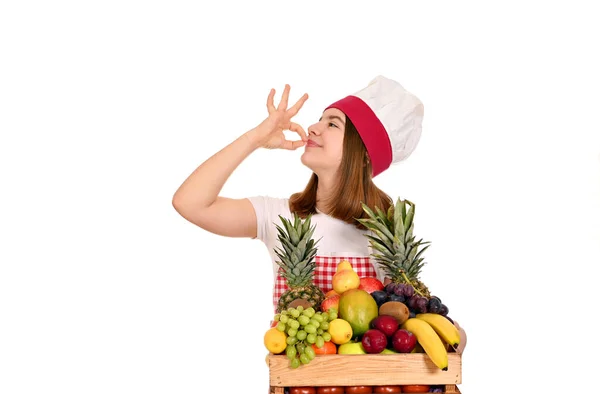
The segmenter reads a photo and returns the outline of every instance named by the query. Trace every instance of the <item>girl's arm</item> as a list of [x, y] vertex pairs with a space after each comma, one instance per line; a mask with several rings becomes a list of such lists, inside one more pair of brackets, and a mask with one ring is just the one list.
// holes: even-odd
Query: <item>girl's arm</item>
[[[298, 112], [308, 97], [306, 93], [292, 108], [287, 109], [290, 86], [286, 85], [279, 105], [276, 109], [272, 101], [276, 90], [272, 89], [267, 100], [269, 116], [259, 125], [241, 136], [211, 157], [194, 170], [177, 190], [172, 199], [173, 206], [180, 215], [190, 222], [212, 233], [225, 236], [255, 238], [257, 233], [257, 220], [253, 206], [248, 199], [231, 199], [219, 195], [226, 181], [237, 167], [253, 152], [259, 148], [294, 150], [304, 145], [307, 138], [304, 130], [290, 120]], [[285, 139], [284, 130], [294, 131], [300, 135], [301, 140], [293, 141]]]

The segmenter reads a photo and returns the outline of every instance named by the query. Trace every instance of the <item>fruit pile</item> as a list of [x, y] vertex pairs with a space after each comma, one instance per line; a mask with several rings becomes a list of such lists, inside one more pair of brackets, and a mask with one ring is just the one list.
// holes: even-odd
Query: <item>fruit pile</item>
[[[337, 271], [333, 278], [334, 288], [316, 309], [312, 307], [305, 309], [301, 305], [289, 308], [275, 315], [272, 326], [265, 335], [265, 345], [272, 354], [286, 354], [290, 361], [290, 367], [296, 368], [303, 364], [307, 364], [318, 354], [384, 354], [425, 352], [440, 369], [446, 370], [448, 366], [447, 353], [450, 347], [455, 349], [460, 343], [459, 331], [447, 316], [424, 309], [411, 309], [405, 303], [395, 300], [383, 301], [379, 294], [383, 291], [373, 289], [403, 289], [403, 293], [414, 297], [414, 289], [405, 284], [394, 287], [384, 285], [377, 278], [359, 278], [348, 261], [343, 261], [338, 264]], [[352, 278], [354, 274], [359, 279], [345, 284], [344, 291], [340, 294], [334, 290], [342, 285], [338, 281], [340, 277]], [[427, 299], [426, 305], [437, 299], [432, 298]], [[328, 351], [320, 351], [327, 343]]]
[[[357, 220], [372, 233], [367, 236], [374, 252], [372, 258], [386, 274], [386, 284], [373, 277], [359, 277], [348, 260], [339, 263], [331, 283], [331, 291], [324, 293], [313, 282], [317, 244], [312, 238], [314, 230], [310, 215], [304, 220], [295, 215], [293, 221], [279, 216], [284, 226], [276, 226], [281, 247], [276, 249], [281, 274], [286, 280], [288, 289], [280, 298], [271, 328], [265, 333], [264, 344], [271, 354], [287, 354], [291, 368], [297, 368], [324, 354], [367, 354], [426, 353], [437, 367], [446, 371], [448, 367], [448, 352], [457, 349], [461, 340], [458, 329], [448, 315], [449, 309], [439, 297], [432, 295], [419, 276], [424, 263], [422, 255], [428, 243], [417, 239], [413, 234], [414, 205], [408, 201], [399, 201], [386, 212], [376, 209], [375, 212], [363, 205], [368, 218]], [[368, 386], [364, 392], [397, 392], [373, 390], [394, 390], [393, 386]], [[315, 394], [336, 394], [335, 387], [326, 392], [322, 387], [315, 387]], [[436, 392], [437, 386], [427, 386], [426, 392]], [[426, 385], [421, 385], [415, 389], [423, 390]], [[352, 393], [347, 386], [343, 393]]]

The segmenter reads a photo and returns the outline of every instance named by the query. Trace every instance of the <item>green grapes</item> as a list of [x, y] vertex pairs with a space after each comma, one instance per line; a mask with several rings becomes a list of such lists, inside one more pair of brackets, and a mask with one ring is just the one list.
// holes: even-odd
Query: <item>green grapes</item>
[[317, 311], [311, 307], [305, 309], [301, 306], [284, 310], [274, 316], [277, 330], [287, 333], [285, 354], [290, 361], [290, 368], [297, 368], [301, 365], [307, 364], [316, 357], [315, 346], [319, 348], [323, 347], [325, 343], [331, 340], [331, 336], [327, 331], [329, 327], [329, 322], [337, 317], [337, 312], [334, 308], [326, 312]]

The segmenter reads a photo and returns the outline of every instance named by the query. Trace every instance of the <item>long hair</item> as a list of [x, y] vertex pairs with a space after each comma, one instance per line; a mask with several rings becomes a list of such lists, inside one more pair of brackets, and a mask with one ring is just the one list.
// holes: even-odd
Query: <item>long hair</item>
[[[391, 198], [374, 184], [371, 176], [372, 170], [365, 146], [358, 132], [350, 120], [346, 117], [346, 124], [344, 132], [342, 160], [338, 172], [338, 183], [335, 194], [326, 203], [328, 210], [328, 215], [353, 225], [360, 229], [365, 229], [356, 219], [368, 217], [362, 207], [361, 203], [365, 203], [372, 211], [377, 207], [386, 212], [393, 202]], [[316, 212], [316, 204], [318, 177], [314, 172], [303, 191], [290, 195], [290, 210], [303, 218]]]

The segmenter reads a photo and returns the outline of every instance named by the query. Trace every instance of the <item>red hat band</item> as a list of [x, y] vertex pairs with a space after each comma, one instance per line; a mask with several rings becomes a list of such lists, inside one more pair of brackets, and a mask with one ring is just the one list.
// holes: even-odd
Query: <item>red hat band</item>
[[340, 100], [335, 102], [326, 108], [335, 108], [341, 110], [349, 118], [356, 128], [367, 150], [372, 166], [372, 177], [376, 176], [388, 168], [392, 162], [392, 148], [387, 131], [380, 120], [369, 106], [361, 99], [355, 96], [350, 95]]

